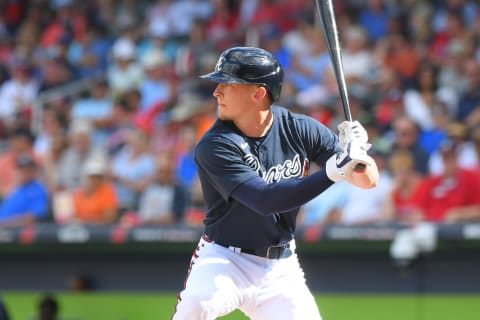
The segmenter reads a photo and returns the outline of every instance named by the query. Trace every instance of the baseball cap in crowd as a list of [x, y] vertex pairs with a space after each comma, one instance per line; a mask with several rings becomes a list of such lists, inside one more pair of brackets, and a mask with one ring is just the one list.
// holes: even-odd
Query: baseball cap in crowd
[[167, 62], [167, 58], [163, 52], [159, 50], [153, 49], [146, 53], [142, 59], [142, 66], [146, 69], [152, 69], [161, 66], [165, 65]]
[[69, 129], [69, 133], [70, 135], [83, 134], [90, 134], [93, 130], [94, 129], [90, 121], [83, 119], [75, 119], [71, 125]]
[[36, 161], [30, 155], [26, 154], [22, 154], [18, 156], [16, 160], [16, 165], [21, 168], [32, 168], [36, 167]]
[[119, 38], [113, 45], [112, 50], [112, 54], [115, 59], [122, 59], [127, 60], [135, 58], [136, 53], [136, 49], [135, 45], [132, 40], [131, 40], [127, 38]]
[[87, 176], [103, 175], [107, 173], [107, 165], [106, 160], [99, 156], [97, 157], [93, 157], [89, 159], [87, 159], [84, 165], [83, 169], [83, 173]]

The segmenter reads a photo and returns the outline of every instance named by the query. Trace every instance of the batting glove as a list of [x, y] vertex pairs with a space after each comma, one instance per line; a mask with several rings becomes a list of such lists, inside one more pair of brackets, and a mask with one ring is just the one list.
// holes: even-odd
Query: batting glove
[[357, 121], [344, 121], [338, 125], [339, 135], [339, 142], [342, 150], [345, 150], [350, 143], [362, 146], [368, 143], [368, 136], [367, 132], [363, 126]]
[[344, 180], [360, 168], [364, 169], [366, 165], [371, 165], [372, 159], [367, 155], [367, 151], [371, 148], [371, 144], [368, 143], [368, 134], [361, 124], [357, 121], [344, 121], [338, 126], [339, 130], [339, 141], [342, 151], [332, 156], [327, 160], [326, 167], [326, 173], [330, 180], [336, 182]]

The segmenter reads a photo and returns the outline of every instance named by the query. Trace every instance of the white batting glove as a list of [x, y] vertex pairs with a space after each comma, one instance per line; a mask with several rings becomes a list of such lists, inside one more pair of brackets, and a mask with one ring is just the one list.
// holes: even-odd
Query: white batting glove
[[367, 132], [363, 126], [357, 121], [344, 121], [338, 125], [339, 135], [339, 141], [342, 151], [346, 149], [349, 143], [360, 145], [368, 144], [368, 136]]
[[367, 149], [365, 147], [369, 148], [370, 144], [366, 144], [362, 146], [354, 145], [350, 144], [347, 149], [331, 156], [326, 163], [326, 173], [329, 179], [335, 182], [344, 180], [349, 177], [355, 172], [360, 172], [364, 170], [366, 166], [372, 165], [372, 159], [367, 154]]
[[368, 143], [368, 134], [361, 124], [357, 121], [344, 121], [338, 126], [339, 130], [339, 141], [342, 151], [334, 155], [327, 160], [326, 167], [326, 173], [330, 180], [336, 182], [344, 180], [356, 171], [360, 171], [365, 168], [365, 166], [371, 165], [372, 159], [367, 155], [367, 151], [371, 148], [371, 144]]

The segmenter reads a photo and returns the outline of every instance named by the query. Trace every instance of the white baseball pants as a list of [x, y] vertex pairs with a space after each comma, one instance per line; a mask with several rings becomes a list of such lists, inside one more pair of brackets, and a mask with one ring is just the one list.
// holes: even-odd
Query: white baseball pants
[[299, 264], [296, 253], [287, 258], [274, 260], [243, 253], [238, 253], [202, 237], [193, 255], [185, 284], [184, 290], [180, 293], [173, 320], [211, 320], [239, 309], [252, 320], [321, 320], [317, 305], [305, 282], [304, 274]]

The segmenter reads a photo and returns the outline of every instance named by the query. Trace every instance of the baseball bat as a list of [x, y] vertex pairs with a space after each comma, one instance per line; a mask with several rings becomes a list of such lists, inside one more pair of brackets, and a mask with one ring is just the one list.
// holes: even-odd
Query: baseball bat
[[343, 69], [343, 65], [341, 53], [341, 49], [334, 10], [333, 0], [316, 0], [316, 2], [322, 28], [325, 38], [329, 54], [335, 74], [344, 113], [347, 121], [352, 121], [347, 88]]
[[[316, 0], [317, 7], [321, 25], [334, 71], [338, 87], [340, 97], [345, 117], [347, 121], [352, 121], [351, 111], [349, 103], [348, 94], [343, 67], [343, 63], [341, 53], [341, 48], [334, 9], [333, 0]], [[361, 171], [365, 169], [365, 165], [360, 163], [355, 166], [355, 171]]]

